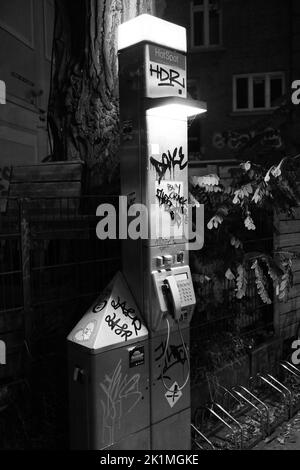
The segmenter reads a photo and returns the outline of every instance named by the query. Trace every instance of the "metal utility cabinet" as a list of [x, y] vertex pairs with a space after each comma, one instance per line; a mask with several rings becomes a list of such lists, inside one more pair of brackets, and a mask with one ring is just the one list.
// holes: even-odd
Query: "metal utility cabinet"
[[135, 448], [148, 449], [150, 444], [149, 425], [149, 412], [150, 408], [148, 362], [148, 331], [142, 320], [137, 307], [129, 291], [122, 274], [118, 273], [112, 281], [68, 336], [69, 354], [70, 423], [71, 449], [103, 449], [107, 448], [130, 449]]

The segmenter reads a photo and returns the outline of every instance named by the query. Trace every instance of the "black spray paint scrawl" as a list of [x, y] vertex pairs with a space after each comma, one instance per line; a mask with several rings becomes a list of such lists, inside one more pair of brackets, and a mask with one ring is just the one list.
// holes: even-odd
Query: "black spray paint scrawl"
[[151, 165], [155, 168], [158, 178], [160, 184], [162, 179], [165, 175], [168, 169], [170, 173], [170, 176], [174, 176], [174, 170], [177, 165], [181, 171], [187, 166], [187, 160], [183, 163], [185, 157], [182, 151], [182, 147], [179, 148], [179, 153], [177, 147], [173, 150], [173, 154], [168, 150], [167, 154], [163, 152], [161, 161], [156, 160], [154, 157], [150, 157], [150, 161]]

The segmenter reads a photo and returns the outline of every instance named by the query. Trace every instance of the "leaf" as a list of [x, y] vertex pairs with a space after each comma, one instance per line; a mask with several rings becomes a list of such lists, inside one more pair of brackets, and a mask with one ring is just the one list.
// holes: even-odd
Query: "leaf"
[[240, 240], [237, 238], [233, 236], [232, 237], [230, 241], [231, 245], [235, 247], [236, 249], [241, 248], [243, 248], [243, 244], [242, 244], [241, 240]]
[[240, 264], [237, 269], [238, 274], [236, 284], [237, 282], [237, 291], [236, 296], [238, 299], [242, 299], [246, 294], [247, 286], [248, 285], [247, 274], [246, 270], [244, 266]]
[[240, 164], [241, 168], [245, 171], [248, 172], [251, 168], [251, 162], [249, 161], [245, 162], [244, 162]]
[[265, 277], [262, 269], [259, 265], [257, 258], [253, 264], [252, 263], [251, 269], [253, 269], [255, 273], [256, 280], [255, 281], [258, 293], [263, 302], [267, 304], [271, 304], [272, 302], [270, 298], [269, 297], [265, 284]]
[[215, 216], [211, 218], [207, 225], [207, 227], [210, 231], [213, 228], [218, 228], [218, 227], [221, 223], [222, 225], [223, 219], [224, 218], [218, 215], [215, 215]]
[[253, 192], [253, 188], [251, 184], [249, 183], [245, 185], [244, 185], [239, 189], [237, 189], [234, 193], [233, 204], [237, 204], [241, 203], [244, 198], [248, 198], [250, 194], [254, 193]]
[[264, 196], [268, 196], [269, 194], [269, 192], [266, 188], [265, 190], [266, 186], [263, 182], [263, 184], [258, 185], [251, 200], [253, 202], [256, 204], [257, 204], [263, 200]]
[[273, 165], [268, 171], [265, 176], [264, 179], [265, 183], [268, 183], [269, 182], [271, 178], [270, 179], [270, 174], [275, 167]]
[[225, 273], [225, 278], [231, 281], [235, 279], [235, 275], [233, 273], [229, 267]]
[[189, 203], [194, 207], [200, 207], [200, 203], [198, 201], [193, 195], [190, 191], [189, 193]]
[[293, 277], [292, 272], [293, 271], [289, 270], [284, 274], [283, 275], [281, 281], [279, 285], [279, 289], [278, 298], [283, 301], [287, 299], [288, 293], [292, 285]]
[[199, 177], [198, 184], [201, 185], [201, 183], [206, 186], [218, 186], [220, 181], [220, 179], [218, 175], [214, 174], [210, 174], [205, 176]]
[[271, 256], [264, 255], [261, 258], [265, 263], [267, 267], [269, 276], [273, 281], [277, 283], [280, 279], [283, 274], [283, 270], [278, 267], [278, 266]]
[[195, 176], [191, 177], [191, 181], [194, 186], [204, 187], [211, 186], [218, 186], [220, 181], [220, 179], [218, 175], [214, 174], [208, 174], [210, 175], [200, 176]]
[[239, 192], [237, 191], [234, 192], [234, 197], [232, 202], [236, 205], [236, 204], [240, 203], [239, 194]]
[[252, 218], [249, 214], [244, 221], [244, 223], [245, 227], [249, 230], [256, 230], [256, 227]]
[[232, 187], [230, 186], [229, 186], [225, 188], [224, 193], [225, 194], [233, 194], [234, 191]]

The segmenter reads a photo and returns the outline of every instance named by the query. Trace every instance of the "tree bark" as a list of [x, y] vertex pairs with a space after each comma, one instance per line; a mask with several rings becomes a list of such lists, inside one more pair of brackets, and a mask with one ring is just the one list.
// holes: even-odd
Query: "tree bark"
[[119, 24], [142, 13], [154, 13], [154, 0], [55, 0], [56, 13], [53, 46], [53, 68], [48, 113], [48, 121], [53, 147], [52, 156], [53, 160], [73, 160], [80, 159], [86, 162], [91, 178], [90, 184], [101, 186], [115, 175], [118, 166], [119, 128], [117, 41], [117, 29]]

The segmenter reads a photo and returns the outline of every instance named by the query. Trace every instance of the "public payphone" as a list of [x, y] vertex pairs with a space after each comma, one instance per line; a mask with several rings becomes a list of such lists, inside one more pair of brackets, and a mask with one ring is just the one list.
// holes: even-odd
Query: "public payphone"
[[186, 46], [186, 32], [184, 28], [148, 15], [141, 15], [119, 27], [120, 112], [122, 128], [121, 173], [122, 193], [135, 203], [145, 206], [148, 212], [149, 234], [148, 239], [124, 240], [122, 253], [124, 274], [149, 330], [150, 382], [150, 408], [151, 448], [156, 449], [188, 449], [190, 445], [189, 335], [189, 324], [195, 307], [195, 295], [189, 265], [188, 236], [189, 229], [187, 122], [188, 117], [207, 111], [205, 103], [187, 99]]
[[73, 448], [105, 449], [190, 449], [189, 325], [195, 307], [195, 297], [189, 265], [188, 237], [189, 229], [187, 122], [188, 116], [207, 111], [205, 103], [187, 99], [186, 52], [186, 30], [181, 27], [149, 15], [142, 15], [119, 26], [119, 48], [120, 114], [122, 131], [120, 156], [122, 196], [127, 196], [128, 214], [143, 213], [142, 222], [147, 225], [147, 236], [123, 238], [123, 274], [119, 273], [69, 335], [69, 363], [71, 438]]
[[181, 321], [191, 316], [193, 308], [195, 304], [195, 296], [191, 276], [190, 270], [188, 266], [181, 266], [183, 267], [172, 268], [168, 271], [166, 273], [161, 271], [156, 271], [152, 272], [155, 296], [158, 300], [159, 308], [159, 315], [163, 317], [164, 316], [169, 315], [173, 316], [176, 321]]

